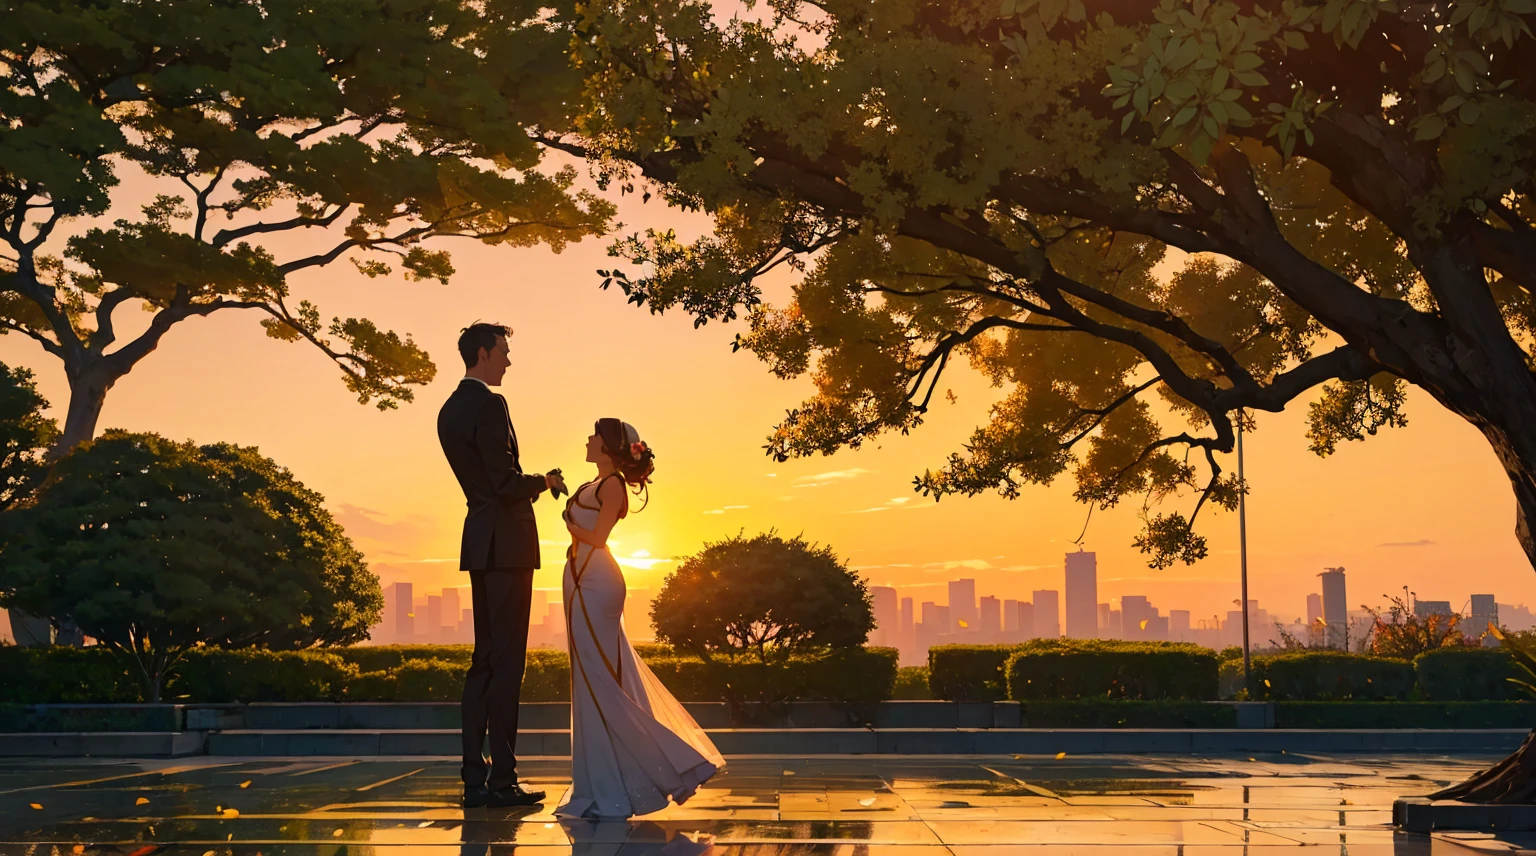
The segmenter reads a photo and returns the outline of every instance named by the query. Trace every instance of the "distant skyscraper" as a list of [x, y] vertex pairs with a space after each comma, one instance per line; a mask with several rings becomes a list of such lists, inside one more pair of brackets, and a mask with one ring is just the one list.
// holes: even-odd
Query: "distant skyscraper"
[[395, 605], [395, 624], [393, 641], [399, 644], [408, 644], [413, 642], [415, 636], [413, 584], [408, 582], [397, 582], [391, 587], [394, 594], [393, 600]]
[[871, 586], [869, 590], [871, 595], [873, 616], [875, 621], [875, 628], [869, 638], [870, 644], [881, 646], [894, 646], [898, 644], [899, 611], [897, 593], [895, 588], [883, 586]]
[[974, 631], [977, 627], [977, 605], [974, 579], [961, 579], [948, 582], [949, 611], [952, 630], [958, 627], [959, 622], [965, 622], [967, 629]]
[[984, 596], [979, 600], [978, 628], [981, 634], [986, 637], [988, 641], [995, 641], [1001, 630], [1001, 622], [1000, 601], [994, 596]]
[[427, 643], [440, 643], [445, 641], [442, 637], [442, 629], [444, 625], [441, 595], [428, 595], [422, 629]]
[[1192, 640], [1191, 627], [1191, 613], [1187, 610], [1170, 610], [1168, 617], [1168, 640], [1178, 642], [1187, 642]]
[[1098, 629], [1097, 610], [1096, 553], [1079, 551], [1065, 554], [1065, 587], [1066, 637], [1082, 639], [1096, 638]]
[[1110, 603], [1098, 603], [1096, 607], [1097, 614], [1096, 618], [1097, 626], [1097, 633], [1100, 638], [1115, 638], [1109, 631], [1109, 627], [1111, 607]]
[[1021, 637], [1027, 639], [1034, 638], [1038, 636], [1035, 626], [1033, 603], [1026, 601], [1018, 602], [1017, 609], [1018, 632]]
[[1326, 626], [1325, 645], [1330, 648], [1347, 649], [1348, 625], [1348, 611], [1344, 568], [1326, 568], [1319, 576], [1322, 583], [1322, 611]]
[[1452, 612], [1450, 602], [1443, 600], [1415, 600], [1414, 605], [1415, 615], [1420, 618], [1426, 618], [1433, 615], [1450, 616]]
[[914, 623], [914, 599], [910, 597], [905, 597], [900, 599], [899, 634], [904, 640], [913, 633]]
[[1130, 595], [1121, 597], [1121, 613], [1124, 638], [1128, 640], [1149, 640], [1150, 619], [1156, 614], [1147, 597]]
[[1014, 599], [1005, 599], [1002, 603], [1002, 628], [1005, 633], [1012, 634], [1019, 630], [1018, 621], [1018, 601]]
[[1497, 641], [1489, 632], [1490, 626], [1497, 627], [1499, 623], [1498, 607], [1493, 594], [1472, 594], [1470, 598], [1470, 622], [1465, 631], [1465, 635], [1472, 638], [1482, 637], [1485, 645], [1496, 645]]
[[1035, 634], [1042, 638], [1052, 639], [1061, 637], [1059, 592], [1052, 590], [1038, 590], [1033, 592]]
[[1313, 593], [1307, 595], [1306, 604], [1306, 622], [1309, 626], [1314, 625], [1323, 617], [1322, 596], [1319, 594]]
[[463, 587], [447, 587], [442, 590], [442, 620], [444, 625], [457, 630], [460, 622], [460, 616], [462, 607], [461, 596], [464, 592]]

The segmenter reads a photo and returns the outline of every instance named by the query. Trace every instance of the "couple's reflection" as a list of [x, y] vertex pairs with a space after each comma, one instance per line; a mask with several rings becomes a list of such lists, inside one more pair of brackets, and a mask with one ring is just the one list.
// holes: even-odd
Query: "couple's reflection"
[[[663, 826], [655, 822], [597, 821], [561, 819], [555, 828], [562, 831], [571, 848], [571, 856], [616, 856], [622, 847], [625, 856], [706, 856], [714, 850], [713, 837], [705, 833]], [[510, 854], [517, 844], [555, 844], [544, 832], [554, 824], [529, 823], [524, 819], [543, 810], [539, 805], [484, 817], [465, 818], [461, 832], [461, 856], [491, 856], [495, 854]]]

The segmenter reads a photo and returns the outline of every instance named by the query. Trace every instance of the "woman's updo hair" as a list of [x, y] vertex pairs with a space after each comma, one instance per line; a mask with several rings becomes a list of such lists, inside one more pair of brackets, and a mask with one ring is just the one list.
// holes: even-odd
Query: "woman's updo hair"
[[595, 431], [601, 440], [604, 453], [609, 456], [618, 472], [627, 484], [639, 490], [648, 484], [655, 467], [654, 463], [655, 455], [648, 445], [640, 439], [638, 432], [633, 426], [614, 418], [604, 418], [597, 421]]

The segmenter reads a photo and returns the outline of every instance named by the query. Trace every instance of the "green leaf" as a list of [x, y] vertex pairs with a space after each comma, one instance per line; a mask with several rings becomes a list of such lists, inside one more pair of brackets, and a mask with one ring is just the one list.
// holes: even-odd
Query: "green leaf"
[[1414, 139], [1419, 142], [1438, 138], [1444, 130], [1446, 126], [1445, 120], [1438, 115], [1430, 114], [1422, 117], [1416, 122]]

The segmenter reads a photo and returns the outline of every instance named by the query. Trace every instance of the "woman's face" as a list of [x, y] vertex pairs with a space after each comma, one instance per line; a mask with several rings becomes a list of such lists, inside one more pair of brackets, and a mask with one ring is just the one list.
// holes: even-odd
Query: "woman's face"
[[586, 447], [586, 461], [592, 463], [598, 463], [606, 459], [603, 449], [601, 438], [597, 433], [593, 433], [589, 438]]

